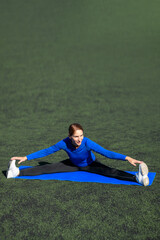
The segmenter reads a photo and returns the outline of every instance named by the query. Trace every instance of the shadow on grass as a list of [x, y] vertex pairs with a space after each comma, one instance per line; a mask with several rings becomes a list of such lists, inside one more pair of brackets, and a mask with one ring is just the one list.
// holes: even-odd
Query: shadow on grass
[[7, 171], [5, 170], [3, 171], [2, 172], [5, 177], [6, 177], [6, 175]]
[[41, 161], [43, 162], [38, 162], [38, 163], [41, 167], [43, 165], [50, 164], [52, 164], [47, 162]]

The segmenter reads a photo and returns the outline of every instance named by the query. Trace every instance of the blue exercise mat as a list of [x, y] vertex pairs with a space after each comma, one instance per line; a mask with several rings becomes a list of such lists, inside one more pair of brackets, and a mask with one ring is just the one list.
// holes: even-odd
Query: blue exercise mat
[[[113, 178], [108, 177], [101, 175], [87, 172], [83, 171], [77, 171], [75, 172], [71, 172], [57, 173], [45, 174], [33, 176], [20, 176], [15, 178], [27, 179], [31, 179], [30, 180], [34, 179], [43, 180], [63, 180], [79, 182], [94, 182], [103, 183], [114, 184], [133, 185], [138, 185], [143, 186], [135, 182], [120, 180]], [[156, 174], [155, 172], [149, 172], [148, 176], [149, 178], [149, 186], [152, 185], [154, 179]], [[21, 166], [20, 169], [30, 168], [30, 166]], [[127, 171], [127, 172], [135, 175], [137, 173], [135, 172]]]

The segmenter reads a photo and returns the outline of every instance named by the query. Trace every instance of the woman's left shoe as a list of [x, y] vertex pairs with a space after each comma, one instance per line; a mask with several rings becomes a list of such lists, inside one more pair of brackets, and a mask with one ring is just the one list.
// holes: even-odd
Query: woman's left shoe
[[19, 168], [17, 167], [16, 166], [15, 162], [16, 164], [16, 160], [10, 160], [9, 163], [8, 167], [7, 174], [6, 173], [7, 178], [13, 178], [18, 176], [20, 172]]
[[149, 173], [147, 165], [144, 163], [143, 163], [139, 165], [139, 171], [136, 175], [136, 178], [137, 182], [145, 186], [148, 186], [149, 184], [148, 171]]

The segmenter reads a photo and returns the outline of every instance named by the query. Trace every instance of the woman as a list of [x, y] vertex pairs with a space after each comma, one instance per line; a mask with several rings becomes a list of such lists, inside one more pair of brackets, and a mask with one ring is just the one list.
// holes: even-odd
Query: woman
[[[149, 185], [148, 171], [148, 167], [144, 162], [136, 160], [128, 156], [113, 152], [105, 149], [96, 143], [85, 137], [83, 129], [81, 125], [77, 123], [74, 123], [69, 126], [69, 136], [56, 144], [50, 147], [31, 154], [23, 157], [12, 157], [9, 163], [7, 174], [7, 178], [12, 178], [18, 176], [31, 176], [50, 173], [64, 172], [85, 171], [102, 175], [115, 178], [122, 180], [131, 181], [137, 182], [145, 186]], [[34, 167], [21, 170], [18, 169], [15, 164], [16, 160], [19, 160], [19, 164], [27, 160], [30, 160], [40, 158], [61, 150], [62, 148], [69, 155], [69, 159], [56, 163], [39, 166]], [[123, 171], [111, 168], [103, 164], [96, 160], [95, 156], [92, 151], [96, 152], [108, 158], [114, 159], [125, 160], [129, 162], [134, 166], [139, 163], [139, 171], [136, 176]]]

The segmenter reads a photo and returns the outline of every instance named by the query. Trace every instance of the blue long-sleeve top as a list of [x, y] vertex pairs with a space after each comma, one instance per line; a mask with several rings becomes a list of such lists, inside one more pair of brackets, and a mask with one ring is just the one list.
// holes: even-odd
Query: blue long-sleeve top
[[126, 157], [127, 156], [122, 154], [110, 151], [102, 147], [88, 138], [84, 137], [81, 144], [78, 148], [75, 148], [72, 143], [70, 138], [68, 137], [50, 147], [31, 154], [27, 155], [27, 159], [30, 160], [47, 156], [62, 149], [67, 153], [70, 159], [73, 164], [79, 167], [85, 167], [91, 164], [96, 158], [92, 151], [93, 151], [102, 155], [108, 158], [114, 159], [125, 160]]
[[44, 157], [58, 151], [62, 149], [63, 150], [67, 153], [70, 159], [73, 164], [80, 167], [84, 167], [90, 165], [96, 158], [92, 151], [93, 151], [102, 155], [108, 158], [113, 159], [125, 160], [126, 156], [115, 152], [110, 151], [102, 147], [88, 138], [86, 137], [84, 137], [80, 146], [76, 149], [73, 145], [70, 138], [68, 137], [60, 141], [54, 145], [50, 147], [36, 152], [31, 154], [27, 155], [27, 159], [30, 160]]

